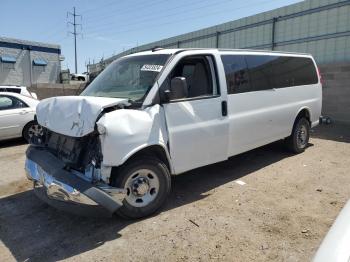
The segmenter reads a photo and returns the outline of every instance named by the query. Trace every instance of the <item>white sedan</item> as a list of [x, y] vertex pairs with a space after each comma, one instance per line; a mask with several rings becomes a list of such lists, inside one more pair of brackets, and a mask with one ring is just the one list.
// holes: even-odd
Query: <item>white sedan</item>
[[338, 216], [319, 248], [312, 262], [350, 262], [350, 225], [349, 221], [350, 213], [350, 200], [349, 200]]
[[39, 101], [33, 98], [26, 96], [10, 92], [0, 92], [0, 140], [3, 140], [13, 138], [22, 137], [28, 141], [35, 134], [39, 135], [43, 131], [35, 119], [35, 113], [36, 107]]

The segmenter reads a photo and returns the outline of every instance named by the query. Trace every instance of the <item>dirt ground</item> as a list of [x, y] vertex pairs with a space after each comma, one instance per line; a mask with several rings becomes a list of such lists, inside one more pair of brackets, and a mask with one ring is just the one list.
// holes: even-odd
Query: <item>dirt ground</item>
[[228, 161], [205, 167], [173, 178], [173, 189], [169, 200], [163, 209], [153, 217], [135, 221], [126, 221], [119, 218], [86, 218], [74, 216], [58, 211], [39, 201], [34, 195], [31, 189], [31, 184], [26, 181], [23, 168], [25, 146], [21, 140], [0, 143], [0, 261], [55, 261], [59, 260], [78, 261], [238, 261], [310, 261], [335, 218], [350, 196], [350, 125], [335, 124], [318, 128], [313, 131], [310, 146], [305, 153], [298, 155], [291, 155], [285, 152], [281, 143], [275, 143], [232, 158]]

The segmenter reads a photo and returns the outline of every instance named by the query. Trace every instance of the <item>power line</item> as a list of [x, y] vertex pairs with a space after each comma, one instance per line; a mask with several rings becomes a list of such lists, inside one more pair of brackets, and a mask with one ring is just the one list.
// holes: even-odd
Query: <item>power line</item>
[[42, 29], [37, 33], [38, 37], [42, 39], [47, 42], [47, 41], [56, 40], [56, 38], [61, 37], [63, 36], [66, 31], [66, 29], [63, 22], [62, 23], [62, 19], [58, 19], [60, 20], [55, 20], [55, 23], [50, 24], [52, 25], [46, 24], [47, 27]]
[[69, 32], [71, 31], [67, 32], [71, 34], [74, 36], [74, 41], [75, 59], [75, 72], [76, 74], [78, 70], [77, 63], [77, 35], [81, 34], [81, 31], [79, 34], [76, 29], [78, 25], [79, 26], [80, 26], [82, 32], [82, 26], [80, 22], [80, 24], [76, 23], [76, 17], [78, 17], [82, 18], [82, 16], [76, 13], [75, 7], [73, 7], [73, 13], [69, 12], [67, 12], [67, 19], [70, 14], [73, 18], [73, 22], [69, 21], [67, 23], [73, 26], [73, 32]]
[[62, 20], [61, 17], [58, 21], [57, 19], [56, 21], [53, 25], [49, 25], [51, 26], [45, 28], [38, 32], [38, 35], [42, 36], [45, 35], [43, 36], [47, 35], [51, 35], [52, 33], [52, 28], [56, 28], [56, 30], [58, 26], [61, 25], [62, 25]]
[[[143, 13], [139, 18], [143, 18], [141, 19], [133, 19], [130, 24], [130, 22], [126, 23], [125, 24], [125, 19], [122, 20], [124, 23], [120, 24], [117, 19], [111, 22], [117, 24], [118, 23], [118, 26], [128, 26], [141, 22], [151, 20], [155, 21], [154, 20], [154, 10], [149, 10], [151, 11], [147, 13]], [[186, 5], [186, 10], [181, 10], [181, 14], [186, 13], [200, 9], [207, 6], [202, 6], [198, 5], [213, 0], [198, 0], [200, 1], [195, 1], [191, 2]], [[174, 11], [178, 9], [183, 9], [183, 5], [178, 5], [180, 6], [176, 6], [169, 8], [169, 6], [165, 6], [165, 7], [166, 8], [157, 10], [157, 12], [161, 15], [157, 15], [157, 19], [161, 18], [159, 17], [164, 17], [164, 14], [169, 15], [173, 13], [166, 13], [169, 11]], [[99, 27], [109, 25], [112, 23], [104, 22], [101, 23], [101, 21], [114, 16], [107, 16], [109, 17], [104, 17], [104, 19], [96, 19], [89, 24], [93, 24], [92, 28], [90, 25], [89, 29], [93, 29]], [[189, 9], [189, 7], [195, 5], [197, 9]], [[224, 2], [231, 1], [233, 0], [224, 0]], [[216, 3], [221, 4], [219, 3], [223, 1], [217, 1]], [[173, 14], [179, 14], [179, 12], [178, 11]], [[123, 15], [125, 14], [124, 12]]]
[[[134, 12], [136, 9], [136, 11], [141, 9], [143, 10], [147, 8], [151, 7], [155, 5], [158, 5], [165, 2], [164, 0], [157, 0], [153, 1], [147, 1], [149, 2], [142, 4], [144, 5], [131, 6], [130, 8], [122, 9], [119, 7], [116, 9], [108, 9], [107, 12], [98, 13], [98, 15], [93, 17], [88, 17], [84, 20], [86, 21], [95, 20], [103, 20], [107, 19], [111, 17], [115, 17], [116, 15], [120, 14], [124, 15], [125, 14]], [[105, 8], [104, 8], [105, 10], [107, 9]], [[165, 0], [168, 1], [170, 0]]]
[[94, 11], [98, 10], [99, 9], [104, 9], [108, 6], [113, 5], [119, 2], [114, 0], [110, 2], [108, 2], [106, 3], [93, 8], [87, 9], [82, 11], [81, 13], [84, 14]]
[[[185, 14], [189, 13], [196, 12], [199, 10], [213, 6], [217, 6], [217, 5], [226, 3], [227, 2], [232, 2], [232, 0], [225, 0], [221, 1], [217, 1], [217, 2], [204, 5], [196, 7], [195, 9], [191, 9], [182, 11], [181, 14]], [[151, 14], [153, 15], [147, 17], [147, 15], [144, 19], [138, 20], [137, 20], [131, 23], [119, 24], [118, 25], [119, 28], [124, 27], [128, 27], [133, 25], [144, 24], [144, 22], [150, 21], [154, 21], [154, 14]], [[96, 27], [89, 27], [90, 33], [92, 32], [96, 32], [97, 30], [104, 29], [115, 28], [115, 25], [114, 25], [110, 23], [106, 23]], [[174, 15], [178, 15], [180, 13], [177, 11], [173, 12], [171, 12], [166, 14], [160, 15], [157, 16], [157, 20], [161, 18], [166, 18], [170, 17]], [[177, 6], [172, 8], [171, 7], [170, 11], [173, 11], [180, 8], [183, 8], [183, 6]], [[197, 4], [199, 2], [195, 2], [187, 5], [187, 7], [193, 5]], [[201, 2], [205, 2], [206, 0], [202, 1], [198, 1]]]
[[55, 40], [60, 37], [63, 37], [63, 35], [66, 35], [66, 28], [64, 27], [57, 27], [56, 29], [50, 32], [50, 34], [42, 36], [40, 36], [46, 40], [46, 41], [48, 40], [52, 41], [50, 40]]
[[[198, 16], [196, 16], [185, 18], [181, 18], [180, 21], [178, 17], [177, 19], [162, 24], [156, 23], [149, 25], [147, 25], [147, 28], [158, 27], [164, 26], [166, 25], [178, 23], [195, 19], [199, 19], [214, 15], [221, 13], [232, 12], [232, 10], [219, 10], [221, 11], [212, 12]], [[137, 27], [132, 29], [117, 31], [109, 31], [109, 32], [114, 34], [127, 33], [135, 31], [144, 30], [146, 26], [141, 26], [143, 27]], [[263, 1], [259, 3], [256, 3], [255, 6], [264, 5], [270, 2], [277, 1], [275, 0], [266, 0], [268, 1]], [[250, 5], [239, 6], [235, 8], [235, 11], [251, 7], [251, 3]]]

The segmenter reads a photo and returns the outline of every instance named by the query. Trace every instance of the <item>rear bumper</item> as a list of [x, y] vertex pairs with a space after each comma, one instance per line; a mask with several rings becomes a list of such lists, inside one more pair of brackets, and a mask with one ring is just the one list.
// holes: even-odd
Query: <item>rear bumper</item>
[[28, 179], [34, 181], [34, 191], [39, 198], [51, 205], [59, 209], [80, 215], [112, 215], [118, 208], [122, 206], [122, 202], [125, 196], [125, 190], [111, 187], [105, 184], [93, 184], [81, 178], [65, 169], [65, 164], [49, 152], [39, 147], [30, 146], [27, 150], [26, 155], [27, 156], [25, 166], [26, 174]]
[[313, 128], [320, 124], [321, 123], [320, 119], [317, 120], [311, 123], [311, 128]]

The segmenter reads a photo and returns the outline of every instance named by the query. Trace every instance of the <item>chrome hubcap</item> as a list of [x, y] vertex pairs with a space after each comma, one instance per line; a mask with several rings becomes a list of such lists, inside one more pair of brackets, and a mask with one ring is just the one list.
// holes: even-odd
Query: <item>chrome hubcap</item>
[[28, 134], [29, 138], [33, 138], [31, 137], [35, 136], [39, 137], [43, 135], [43, 131], [41, 126], [37, 124], [33, 124], [28, 130]]
[[149, 189], [149, 185], [147, 180], [145, 178], [141, 177], [140, 177], [133, 182], [132, 187], [133, 193], [138, 196], [143, 196], [147, 193]]
[[131, 174], [127, 180], [125, 184], [125, 188], [127, 192], [125, 199], [129, 204], [135, 207], [142, 207], [146, 206], [154, 200], [158, 194], [159, 188], [159, 180], [156, 174], [152, 171], [148, 169], [140, 169]]
[[300, 126], [297, 132], [297, 142], [299, 147], [305, 147], [307, 142], [307, 129], [304, 125], [300, 125]]

